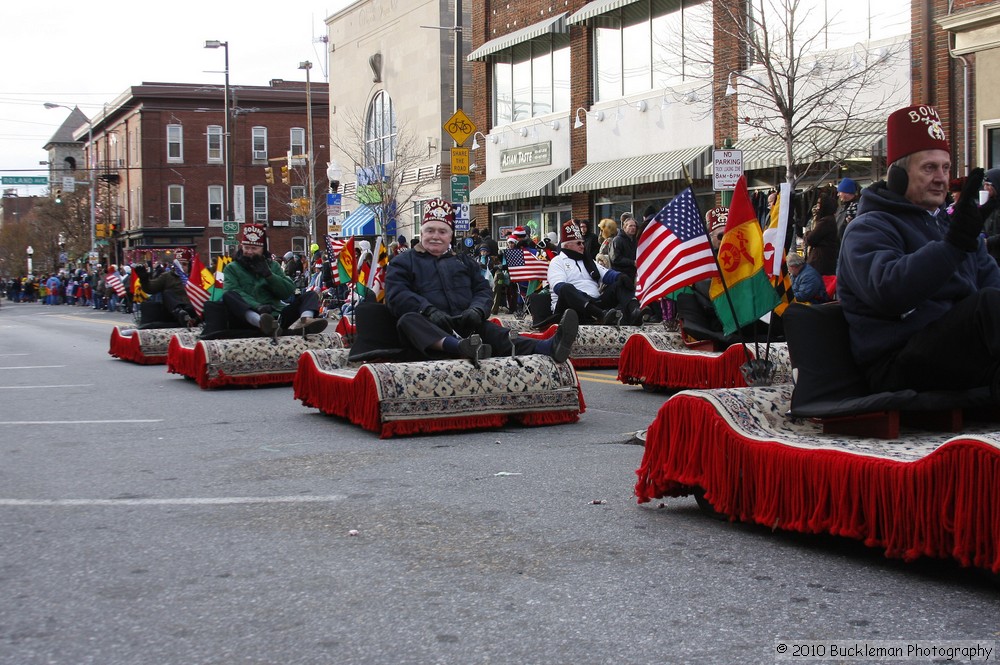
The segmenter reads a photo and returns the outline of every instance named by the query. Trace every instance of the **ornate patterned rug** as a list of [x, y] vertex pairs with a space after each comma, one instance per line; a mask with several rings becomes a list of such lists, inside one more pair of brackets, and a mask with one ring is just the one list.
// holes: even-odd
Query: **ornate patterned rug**
[[[661, 329], [647, 331], [631, 336], [624, 344], [619, 363], [619, 381], [633, 385], [640, 384], [649, 389], [676, 389], [746, 387], [747, 383], [741, 371], [741, 366], [747, 362], [747, 356], [741, 345], [734, 345], [721, 352], [695, 350], [687, 347], [680, 332], [669, 332]], [[785, 343], [771, 343], [769, 350], [763, 345], [747, 344], [747, 351], [751, 358], [756, 358], [758, 353], [775, 364], [774, 384], [791, 382], [792, 370]]]
[[[576, 368], [605, 368], [618, 366], [622, 351], [628, 339], [643, 332], [662, 330], [661, 324], [647, 324], [641, 327], [633, 326], [624, 326], [617, 328], [613, 326], [580, 325], [577, 339], [573, 346], [569, 359]], [[530, 319], [519, 321], [513, 316], [505, 315], [501, 317], [493, 317], [493, 321], [526, 337], [545, 339], [555, 334], [557, 326], [553, 325], [540, 332], [530, 328]]]
[[195, 380], [201, 388], [208, 389], [234, 385], [289, 385], [294, 379], [299, 358], [306, 351], [320, 349], [342, 349], [341, 336], [336, 333], [323, 333], [304, 337], [300, 335], [279, 337], [276, 342], [262, 337], [209, 340], [199, 340], [196, 334], [180, 333], [174, 335], [169, 342], [167, 360], [167, 370]]
[[683, 391], [666, 401], [647, 432], [645, 451], [635, 490], [640, 503], [666, 496], [680, 496], [702, 491], [713, 508], [731, 519], [757, 523], [775, 529], [846, 536], [884, 550], [889, 557], [911, 560], [923, 556], [955, 559], [963, 565], [981, 567], [1000, 573], [1000, 455], [1000, 433], [989, 423], [967, 428], [959, 435], [908, 429], [894, 440], [825, 435], [818, 423], [789, 417], [792, 385], [770, 387]]
[[133, 326], [117, 326], [112, 330], [108, 352], [111, 356], [138, 364], [152, 365], [157, 364], [166, 364], [169, 344], [171, 337], [180, 332], [187, 332], [187, 328], [181, 327], [146, 329], [138, 329]]
[[482, 361], [480, 370], [465, 360], [446, 360], [405, 363], [367, 363], [359, 366], [347, 364], [347, 352], [334, 349], [309, 351], [300, 358], [294, 384], [295, 398], [325, 413], [342, 417], [385, 438], [397, 435], [500, 427], [510, 421], [530, 426], [576, 422], [585, 406], [577, 374], [569, 363], [555, 364], [549, 357], [537, 355], [495, 358]]

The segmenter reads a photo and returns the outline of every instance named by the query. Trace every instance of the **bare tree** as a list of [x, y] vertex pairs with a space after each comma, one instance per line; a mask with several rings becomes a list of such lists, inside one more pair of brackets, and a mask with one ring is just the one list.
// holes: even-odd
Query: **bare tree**
[[[414, 201], [440, 191], [440, 159], [429, 147], [422, 145], [404, 123], [399, 124], [395, 131], [375, 132], [381, 137], [372, 141], [364, 119], [356, 113], [348, 113], [345, 121], [331, 139], [331, 147], [351, 161], [358, 180], [353, 190], [348, 189], [344, 196], [351, 196], [360, 204], [369, 205], [375, 212], [376, 234], [383, 235], [390, 219], [401, 215], [411, 208]], [[348, 174], [351, 168], [342, 164]]]
[[[908, 69], [908, 34], [874, 42], [866, 38], [871, 32], [858, 30], [865, 23], [842, 16], [827, 17], [823, 5], [809, 0], [716, 0], [708, 28], [714, 36], [715, 47], [709, 42], [703, 49], [685, 47], [685, 76], [711, 88], [711, 94], [689, 95], [687, 102], [697, 97], [710, 104], [707, 113], [733, 114], [741, 146], [752, 140], [784, 161], [787, 182], [795, 185], [817, 166], [849, 157], [862, 145], [873, 146], [882, 135], [887, 114], [908, 100], [908, 76], [892, 76]], [[860, 39], [850, 47], [829, 48], [827, 37], [848, 34], [853, 29]]]

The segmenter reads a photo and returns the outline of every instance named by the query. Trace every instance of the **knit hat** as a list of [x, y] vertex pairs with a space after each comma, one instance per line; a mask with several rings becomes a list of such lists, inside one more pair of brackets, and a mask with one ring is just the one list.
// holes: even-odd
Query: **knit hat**
[[436, 221], [449, 225], [454, 231], [454, 211], [450, 203], [439, 197], [426, 201], [424, 205], [424, 212], [422, 224], [431, 221]]
[[570, 219], [562, 223], [560, 237], [560, 244], [575, 241], [583, 241], [583, 234], [577, 223], [574, 219]]
[[936, 149], [951, 152], [939, 114], [933, 107], [926, 105], [915, 105], [892, 112], [887, 121], [887, 162], [891, 164], [904, 157], [920, 151]]
[[837, 187], [837, 193], [856, 194], [858, 190], [857, 183], [852, 179], [845, 177], [840, 182]]
[[989, 170], [985, 172], [984, 180], [988, 182], [992, 185], [994, 189], [1000, 192], [1000, 168], [995, 168]]
[[711, 233], [724, 229], [728, 220], [729, 208], [720, 206], [712, 209], [707, 212], [705, 216], [706, 220], [706, 226]]
[[265, 247], [265, 225], [249, 223], [242, 226], [242, 235], [241, 244], [245, 245]]
[[[968, 178], [964, 177], [953, 178], [949, 183], [949, 192], [960, 192], [964, 189], [967, 179]], [[998, 174], [1000, 174], [1000, 170], [997, 170]]]

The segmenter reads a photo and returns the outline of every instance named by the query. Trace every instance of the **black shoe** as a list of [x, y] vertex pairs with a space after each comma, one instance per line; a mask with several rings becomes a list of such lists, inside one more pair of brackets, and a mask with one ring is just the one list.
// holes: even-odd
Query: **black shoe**
[[328, 325], [327, 319], [310, 317], [301, 317], [289, 326], [289, 331], [295, 331], [302, 330], [304, 335], [311, 334], [317, 334], [324, 331]]
[[266, 336], [274, 336], [280, 327], [271, 314], [266, 313], [260, 315], [260, 321], [258, 326], [261, 333]]
[[490, 358], [492, 354], [492, 349], [491, 345], [482, 343], [481, 338], [478, 334], [474, 334], [467, 338], [459, 340], [459, 357], [472, 360], [475, 367], [480, 368], [479, 361]]
[[619, 310], [613, 309], [605, 311], [600, 322], [604, 325], [609, 325], [617, 327], [620, 327], [623, 317], [623, 313]]
[[579, 319], [575, 310], [569, 309], [564, 314], [560, 322], [556, 332], [551, 339], [551, 346], [549, 354], [556, 363], [563, 363], [568, 359], [573, 345], [578, 334], [579, 326]]

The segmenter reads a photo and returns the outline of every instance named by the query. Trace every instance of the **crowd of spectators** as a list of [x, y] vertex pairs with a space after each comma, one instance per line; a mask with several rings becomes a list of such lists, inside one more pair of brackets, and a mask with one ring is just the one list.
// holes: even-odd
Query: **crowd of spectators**
[[115, 274], [126, 288], [130, 282], [131, 267], [111, 265], [90, 270], [82, 269], [64, 269], [54, 272], [8, 278], [3, 281], [3, 289], [7, 301], [16, 303], [29, 302], [39, 302], [45, 305], [63, 305], [83, 307], [90, 307], [97, 310], [132, 312], [133, 306], [131, 294], [127, 288], [124, 296], [120, 296], [108, 283], [109, 276]]

